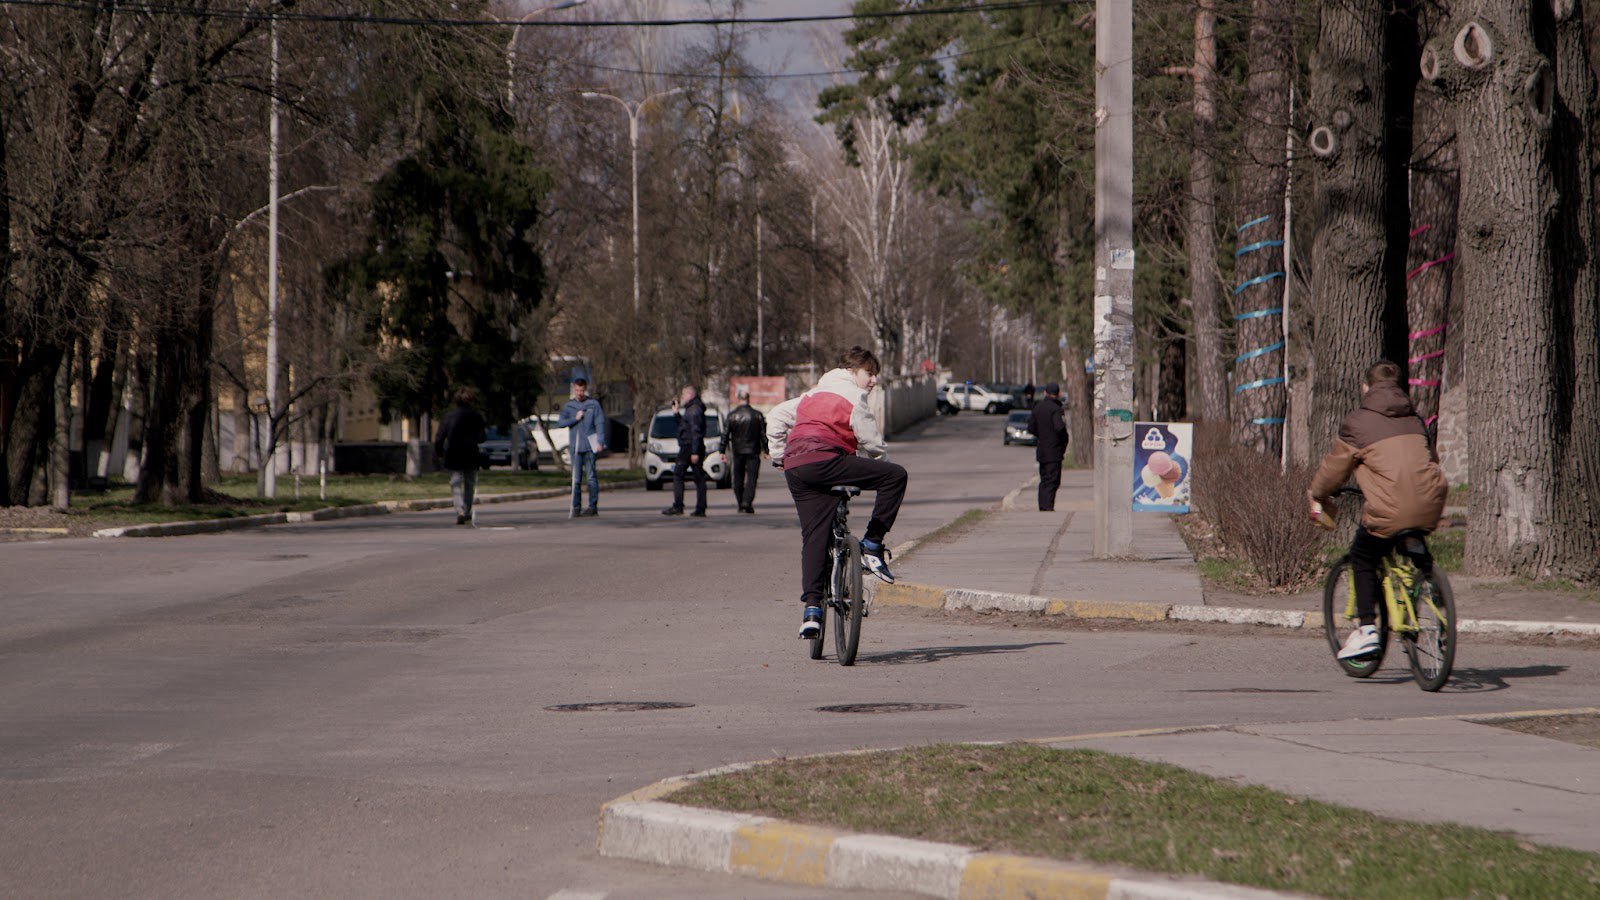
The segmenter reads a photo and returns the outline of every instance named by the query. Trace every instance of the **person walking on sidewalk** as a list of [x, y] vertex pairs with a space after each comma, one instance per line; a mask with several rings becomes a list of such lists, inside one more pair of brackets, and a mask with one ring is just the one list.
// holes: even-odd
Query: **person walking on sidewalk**
[[868, 403], [868, 395], [877, 382], [881, 364], [872, 352], [856, 345], [844, 354], [840, 367], [825, 373], [813, 389], [774, 408], [768, 417], [768, 444], [773, 465], [782, 468], [798, 512], [802, 531], [801, 571], [803, 616], [799, 636], [804, 640], [820, 634], [830, 531], [837, 498], [831, 493], [834, 486], [854, 486], [877, 492], [873, 510], [861, 543], [863, 568], [890, 584], [895, 580], [887, 565], [890, 555], [885, 542], [903, 500], [908, 481], [905, 468], [887, 461], [887, 444]]
[[[597, 516], [599, 485], [597, 473], [597, 457], [606, 447], [606, 417], [598, 400], [588, 395], [586, 378], [575, 378], [572, 383], [572, 398], [563, 407], [555, 425], [569, 428], [569, 456], [573, 469], [571, 508], [573, 516]], [[581, 495], [583, 483], [588, 485], [589, 501], [587, 508], [581, 507]]]
[[1323, 506], [1352, 475], [1365, 496], [1362, 519], [1349, 550], [1359, 623], [1337, 655], [1339, 659], [1354, 659], [1373, 654], [1380, 647], [1376, 624], [1376, 607], [1379, 589], [1376, 567], [1394, 548], [1396, 535], [1409, 529], [1436, 530], [1445, 506], [1448, 486], [1425, 426], [1400, 382], [1400, 366], [1382, 359], [1369, 368], [1363, 380], [1361, 405], [1343, 419], [1333, 448], [1323, 460], [1308, 489], [1311, 519], [1321, 522], [1327, 513]]
[[754, 514], [753, 504], [759, 477], [760, 459], [767, 449], [766, 418], [749, 404], [749, 388], [740, 386], [735, 396], [739, 403], [727, 416], [724, 429], [726, 445], [731, 455], [731, 478], [739, 513]]
[[434, 440], [434, 455], [440, 465], [451, 472], [450, 482], [456, 515], [456, 525], [465, 525], [471, 520], [480, 460], [478, 447], [486, 438], [486, 423], [484, 417], [473, 408], [476, 402], [476, 394], [471, 388], [461, 388], [455, 395], [455, 408], [445, 415], [438, 428]]
[[697, 501], [692, 516], [705, 518], [707, 505], [707, 478], [704, 470], [706, 425], [705, 406], [695, 385], [684, 385], [679, 398], [671, 404], [677, 420], [678, 451], [674, 464], [673, 481], [674, 497], [672, 505], [662, 511], [663, 515], [683, 515], [685, 480], [692, 473], [695, 482]]
[[1052, 382], [1044, 385], [1045, 397], [1033, 406], [1028, 430], [1036, 436], [1036, 459], [1039, 469], [1038, 508], [1042, 511], [1053, 511], [1060, 484], [1064, 457], [1069, 441], [1069, 436], [1064, 417], [1064, 407], [1059, 396], [1059, 384]]

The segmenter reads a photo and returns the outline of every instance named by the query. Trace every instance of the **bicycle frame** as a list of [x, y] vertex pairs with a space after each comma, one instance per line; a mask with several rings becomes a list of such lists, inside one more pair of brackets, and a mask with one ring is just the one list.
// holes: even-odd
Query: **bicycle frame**
[[838, 580], [845, 564], [843, 557], [848, 555], [848, 541], [850, 537], [848, 529], [848, 498], [841, 497], [836, 505], [829, 550], [831, 564], [830, 569], [830, 595], [827, 599], [828, 604], [833, 606], [839, 592]]
[[[1411, 561], [1396, 550], [1380, 562], [1378, 574], [1382, 588], [1389, 629], [1399, 634], [1416, 635], [1420, 629], [1416, 613], [1416, 603], [1423, 581], [1421, 573]], [[1358, 616], [1354, 573], [1349, 578], [1346, 618], [1353, 620]], [[1446, 615], [1434, 602], [1431, 593], [1424, 600], [1441, 622], [1446, 620]]]

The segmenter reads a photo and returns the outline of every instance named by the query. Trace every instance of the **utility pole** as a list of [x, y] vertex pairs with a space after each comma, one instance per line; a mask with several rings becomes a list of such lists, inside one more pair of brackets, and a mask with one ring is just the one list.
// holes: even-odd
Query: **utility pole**
[[640, 292], [639, 188], [638, 165], [639, 115], [643, 108], [654, 100], [681, 93], [683, 88], [676, 88], [650, 95], [632, 105], [618, 96], [588, 90], [580, 93], [586, 99], [606, 99], [619, 103], [628, 117], [631, 167], [632, 222], [631, 247], [633, 275], [633, 307], [636, 314], [640, 309]]
[[269, 122], [269, 168], [268, 309], [266, 358], [266, 385], [267, 419], [266, 449], [270, 451], [262, 460], [263, 472], [262, 492], [265, 498], [275, 498], [277, 449], [275, 425], [277, 413], [279, 355], [278, 349], [279, 227], [279, 152], [280, 132], [278, 95], [279, 57], [278, 31], [275, 18], [270, 24], [270, 71], [271, 88]]
[[1094, 312], [1095, 380], [1094, 384], [1095, 500], [1094, 556], [1098, 558], [1130, 556], [1133, 550], [1131, 496], [1133, 449], [1132, 397], [1133, 325], [1132, 292], [1135, 259], [1132, 238], [1133, 181], [1133, 137], [1132, 0], [1096, 0], [1095, 224], [1096, 230]]

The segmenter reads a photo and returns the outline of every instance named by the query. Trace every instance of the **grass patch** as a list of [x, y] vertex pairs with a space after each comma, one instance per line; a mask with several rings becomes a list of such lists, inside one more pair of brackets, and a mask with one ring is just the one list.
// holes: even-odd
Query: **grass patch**
[[1218, 881], [1343, 898], [1392, 897], [1423, 898], [1594, 896], [1600, 889], [1600, 855], [1533, 845], [1510, 835], [1463, 826], [1407, 823], [1256, 787], [1234, 785], [1179, 768], [1087, 750], [1057, 750], [1029, 745], [990, 747], [939, 745], [865, 755], [797, 760], [703, 780], [669, 798], [675, 802], [771, 816], [818, 825], [974, 846], [985, 849], [1206, 877]]
[[[73, 511], [103, 526], [226, 518], [277, 512], [290, 512], [391, 501], [449, 498], [449, 472], [433, 472], [412, 479], [387, 475], [329, 475], [326, 499], [319, 499], [319, 486], [316, 477], [302, 477], [299, 500], [295, 498], [293, 476], [280, 476], [275, 500], [257, 499], [255, 476], [227, 476], [211, 487], [213, 503], [168, 507], [157, 504], [133, 504], [133, 485], [118, 483], [103, 493], [83, 493], [72, 496]], [[571, 474], [554, 471], [490, 471], [479, 472], [478, 495], [483, 495], [567, 487], [570, 483]], [[606, 483], [642, 479], [641, 470], [600, 470], [599, 479]]]
[[1243, 592], [1255, 591], [1259, 581], [1251, 566], [1245, 561], [1217, 557], [1207, 557], [1196, 560], [1201, 574], [1205, 579], [1220, 586]]
[[1461, 571], [1465, 555], [1466, 533], [1463, 528], [1444, 528], [1429, 536], [1427, 542], [1436, 564], [1448, 572], [1455, 573]]

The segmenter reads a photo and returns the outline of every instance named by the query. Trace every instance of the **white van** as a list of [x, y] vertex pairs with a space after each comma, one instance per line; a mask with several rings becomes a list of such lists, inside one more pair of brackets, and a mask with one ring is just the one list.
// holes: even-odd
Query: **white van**
[[[647, 490], [661, 490], [671, 481], [678, 450], [678, 421], [674, 412], [669, 408], [657, 412], [651, 421], [647, 434], [643, 436], [646, 485]], [[708, 452], [703, 464], [708, 479], [719, 488], [730, 488], [731, 474], [728, 461], [722, 449], [722, 430], [720, 412], [708, 407], [706, 411], [706, 448]]]

